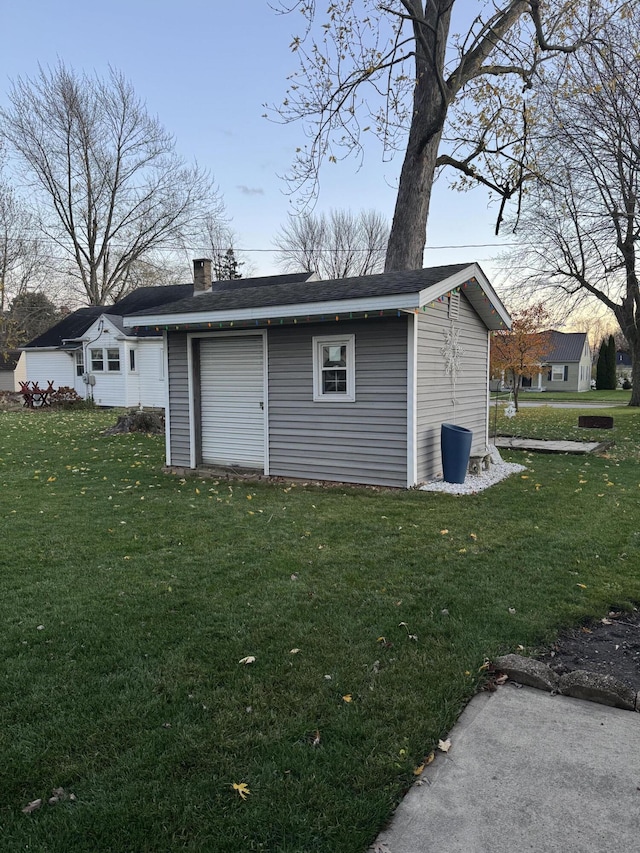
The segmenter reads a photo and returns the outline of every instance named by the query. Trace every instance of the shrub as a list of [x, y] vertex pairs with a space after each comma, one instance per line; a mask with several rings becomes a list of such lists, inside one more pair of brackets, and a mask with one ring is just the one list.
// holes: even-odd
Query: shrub
[[626, 378], [625, 378], [622, 384], [623, 391], [624, 390], [631, 390], [632, 386], [631, 382]]
[[95, 405], [93, 400], [86, 400], [79, 395], [74, 389], [68, 386], [61, 386], [52, 393], [49, 399], [52, 406], [67, 409], [71, 408], [75, 409], [82, 408], [94, 408]]

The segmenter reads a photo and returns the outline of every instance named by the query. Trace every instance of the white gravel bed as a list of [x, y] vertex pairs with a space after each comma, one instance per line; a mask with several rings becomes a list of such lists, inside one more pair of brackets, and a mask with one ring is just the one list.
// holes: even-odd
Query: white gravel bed
[[507, 463], [503, 461], [497, 449], [494, 446], [490, 447], [492, 462], [490, 469], [479, 474], [467, 474], [463, 484], [457, 484], [446, 482], [440, 479], [421, 485], [419, 490], [434, 492], [438, 492], [456, 495], [475, 494], [501, 481], [514, 474], [527, 470], [525, 466], [514, 463]]

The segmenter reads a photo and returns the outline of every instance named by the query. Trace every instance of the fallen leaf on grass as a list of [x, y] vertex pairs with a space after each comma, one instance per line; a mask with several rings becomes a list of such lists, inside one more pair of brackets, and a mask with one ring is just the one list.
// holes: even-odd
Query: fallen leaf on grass
[[251, 793], [246, 783], [242, 782], [238, 783], [233, 782], [232, 785], [233, 789], [238, 793], [242, 800], [246, 800], [247, 796]]
[[342, 696], [343, 701], [346, 703], [350, 703], [353, 701], [352, 696], [352, 694], [346, 694]]
[[239, 660], [239, 663], [244, 665], [253, 664], [256, 660], [255, 656], [249, 656], [243, 657], [243, 658]]
[[321, 738], [319, 730], [316, 730], [311, 741], [311, 745], [314, 747], [320, 746]]
[[445, 535], [449, 533], [448, 529], [441, 529], [440, 532], [441, 535]]
[[581, 583], [577, 583], [577, 586], [582, 589], [586, 589], [587, 587], [586, 585]]
[[43, 802], [41, 798], [39, 798], [27, 804], [21, 811], [25, 814], [29, 814], [33, 812], [41, 807]]
[[449, 738], [445, 740], [439, 740], [438, 743], [437, 748], [444, 753], [448, 753], [451, 747], [451, 742]]
[[290, 654], [298, 654], [300, 651], [300, 649], [298, 648], [294, 648], [290, 650]]

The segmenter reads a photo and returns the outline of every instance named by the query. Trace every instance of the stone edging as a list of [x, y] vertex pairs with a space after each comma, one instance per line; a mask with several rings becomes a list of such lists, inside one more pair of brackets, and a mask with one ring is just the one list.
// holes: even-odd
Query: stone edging
[[612, 676], [580, 670], [570, 672], [560, 677], [550, 667], [540, 661], [513, 654], [509, 654], [496, 658], [493, 662], [494, 668], [515, 682], [549, 692], [586, 700], [631, 711], [640, 711], [640, 694]]

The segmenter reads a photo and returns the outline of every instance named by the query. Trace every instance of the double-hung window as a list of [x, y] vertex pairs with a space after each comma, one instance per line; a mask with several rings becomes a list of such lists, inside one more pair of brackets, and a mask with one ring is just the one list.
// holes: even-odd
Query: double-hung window
[[568, 377], [568, 365], [552, 365], [551, 370], [551, 381], [567, 381]]
[[107, 356], [107, 367], [109, 372], [120, 372], [120, 354], [118, 348], [110, 348], [106, 350]]
[[313, 337], [313, 366], [314, 380], [313, 397], [314, 401], [326, 401], [349, 402], [355, 401], [355, 336], [351, 335], [337, 336]]
[[109, 372], [120, 372], [120, 352], [118, 348], [115, 348], [91, 348], [90, 352], [91, 372], [102, 372], [106, 370]]
[[90, 350], [91, 370], [93, 372], [102, 372], [104, 369], [104, 356], [102, 348], [93, 348]]

